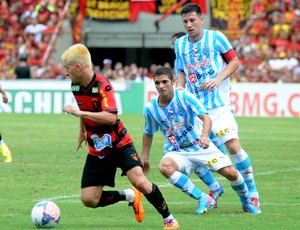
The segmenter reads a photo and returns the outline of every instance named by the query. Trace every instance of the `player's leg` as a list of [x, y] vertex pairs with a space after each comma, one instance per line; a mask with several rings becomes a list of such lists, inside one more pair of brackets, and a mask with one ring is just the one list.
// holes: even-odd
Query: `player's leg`
[[[169, 210], [168, 206], [160, 190], [156, 184], [150, 182], [145, 176], [143, 172], [141, 167], [137, 166], [127, 172], [127, 176], [129, 180], [135, 188], [139, 191], [143, 193], [146, 198], [161, 215], [163, 219], [164, 225], [164, 229], [177, 229], [179, 228], [179, 224]], [[141, 200], [137, 200], [135, 196], [134, 202], [133, 200], [133, 205], [137, 204], [141, 204]], [[136, 209], [135, 210], [136, 215], [139, 211], [140, 213], [140, 208]]]
[[232, 139], [226, 142], [226, 146], [228, 146], [229, 151], [232, 152], [232, 156], [235, 163], [237, 169], [242, 175], [246, 183], [250, 193], [251, 201], [258, 207], [260, 207], [259, 196], [254, 178], [254, 175], [251, 161], [248, 155], [243, 149], [240, 144], [239, 140], [235, 139]]
[[187, 175], [190, 175], [196, 165], [191, 162], [185, 157], [178, 153], [174, 154], [175, 153], [167, 153], [162, 159], [159, 165], [159, 169], [162, 175], [164, 175], [167, 180], [175, 186], [180, 189], [186, 194], [194, 199], [198, 200], [198, 208], [196, 214], [202, 214], [206, 212], [208, 207], [209, 207], [215, 203], [214, 199], [207, 194], [202, 191], [196, 186], [194, 184]]
[[239, 171], [238, 171], [231, 165], [229, 165], [218, 170], [217, 172], [223, 176], [228, 180], [229, 180], [230, 184], [233, 189], [238, 195], [242, 204], [242, 207], [245, 212], [248, 212], [252, 214], [257, 214], [261, 213], [261, 210], [253, 204], [251, 202], [249, 195], [249, 191], [247, 186], [242, 176]]
[[[142, 200], [141, 191], [146, 198], [161, 215], [163, 219], [164, 223], [164, 229], [178, 229], [179, 225], [177, 221], [169, 210], [168, 206], [158, 186], [151, 182], [146, 178], [144, 174], [141, 166], [141, 162], [135, 150], [134, 146], [126, 148], [123, 152], [123, 160], [120, 162], [124, 162], [120, 165], [119, 165], [123, 172], [122, 175], [126, 174], [129, 180], [134, 187], [135, 195], [133, 202], [133, 206], [135, 214], [137, 221], [144, 219], [144, 210], [142, 206]], [[140, 214], [142, 210], [142, 215]]]
[[87, 207], [93, 208], [102, 207], [116, 203], [120, 201], [127, 200], [128, 202], [132, 201], [135, 195], [133, 189], [129, 189], [120, 191], [103, 191], [103, 187], [106, 185], [113, 187], [115, 186], [115, 182], [114, 182], [116, 170], [116, 166], [114, 162], [114, 158], [111, 159], [112, 156], [101, 158], [94, 156], [88, 155], [86, 159], [85, 165], [83, 171], [81, 182], [81, 199], [83, 204]]
[[4, 162], [7, 163], [11, 163], [12, 161], [12, 153], [2, 138], [1, 133], [0, 136], [0, 151], [2, 154], [4, 158]]
[[207, 185], [210, 191], [209, 194], [215, 201], [215, 205], [209, 207], [212, 208], [217, 208], [217, 205], [218, 199], [224, 192], [224, 190], [222, 186], [215, 178], [212, 172], [205, 167], [200, 165], [198, 165], [198, 166], [194, 171], [197, 176]]
[[231, 155], [238, 171], [240, 172], [244, 179], [246, 183], [249, 190], [251, 199], [253, 203], [260, 207], [259, 200], [259, 196], [254, 178], [254, 175], [251, 161], [248, 155], [241, 145], [240, 145], [238, 133], [238, 126], [235, 119], [233, 114], [229, 111], [222, 114], [216, 119], [213, 122], [212, 131], [219, 139], [219, 143], [225, 143], [228, 151]]

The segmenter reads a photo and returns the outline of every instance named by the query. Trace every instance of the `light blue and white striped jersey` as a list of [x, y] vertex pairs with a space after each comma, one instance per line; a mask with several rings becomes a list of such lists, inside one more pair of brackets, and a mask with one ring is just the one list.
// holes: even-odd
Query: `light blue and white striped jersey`
[[198, 116], [200, 116], [207, 113], [206, 109], [204, 108], [196, 97], [187, 91], [183, 91], [175, 90], [173, 98], [168, 105], [163, 107], [158, 105], [159, 95], [152, 99], [146, 106], [144, 110], [145, 121], [144, 130], [144, 134], [148, 135], [152, 135], [159, 130], [161, 131], [166, 141], [164, 148], [164, 152], [175, 151], [186, 151], [186, 152], [198, 150], [200, 148], [198, 144], [199, 138], [201, 136], [203, 127], [202, 122]]
[[178, 78], [179, 71], [184, 71], [186, 76], [187, 85], [186, 86], [188, 91], [195, 95], [199, 99], [206, 109], [214, 109], [226, 105], [230, 105], [230, 77], [227, 78], [213, 91], [202, 90], [202, 86], [203, 82], [210, 78], [215, 78], [219, 73], [223, 71], [227, 64], [222, 55], [232, 49], [232, 46], [226, 36], [219, 31], [205, 30], [204, 28], [202, 37], [199, 41], [193, 42], [188, 42], [189, 35], [188, 34], [175, 40], [174, 49], [176, 56], [174, 65], [175, 69], [175, 73]]

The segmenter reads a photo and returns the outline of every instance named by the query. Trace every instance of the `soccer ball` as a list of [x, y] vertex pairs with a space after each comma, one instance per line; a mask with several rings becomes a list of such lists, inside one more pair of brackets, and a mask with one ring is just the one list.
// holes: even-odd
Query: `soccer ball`
[[31, 214], [31, 218], [34, 225], [38, 228], [54, 228], [59, 223], [60, 219], [60, 210], [58, 206], [53, 202], [44, 200], [37, 203], [33, 208]]

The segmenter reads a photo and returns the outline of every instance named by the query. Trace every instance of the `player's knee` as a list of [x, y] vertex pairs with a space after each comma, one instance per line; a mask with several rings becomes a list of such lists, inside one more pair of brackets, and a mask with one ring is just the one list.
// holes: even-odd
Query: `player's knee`
[[167, 179], [168, 178], [177, 170], [176, 167], [173, 162], [167, 159], [163, 159], [160, 163], [159, 166], [159, 170], [163, 176], [164, 175]]
[[241, 148], [241, 147], [240, 143], [238, 139], [232, 139], [226, 142], [226, 146], [230, 154], [233, 155], [239, 152]]
[[227, 176], [226, 178], [230, 181], [235, 181], [237, 180], [239, 176], [238, 171], [233, 167], [231, 167], [228, 169]]
[[141, 192], [144, 194], [147, 194], [151, 193], [152, 188], [152, 184], [145, 176], [144, 178], [140, 178], [132, 182], [132, 185], [136, 188]]
[[91, 208], [96, 208], [99, 202], [99, 200], [97, 199], [93, 199], [90, 197], [89, 197], [82, 195], [81, 198], [81, 200], [84, 206]]
[[232, 166], [228, 166], [228, 167], [223, 168], [218, 172], [222, 175], [227, 179], [230, 181], [236, 181], [238, 179], [239, 175], [237, 170]]

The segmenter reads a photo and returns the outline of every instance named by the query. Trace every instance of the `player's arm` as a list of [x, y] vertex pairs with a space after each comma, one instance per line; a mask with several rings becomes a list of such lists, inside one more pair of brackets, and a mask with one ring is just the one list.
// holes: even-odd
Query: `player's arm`
[[152, 145], [153, 139], [153, 135], [151, 135], [143, 134], [142, 143], [142, 158], [143, 170], [145, 174], [148, 174], [150, 170], [150, 165], [149, 161], [150, 151]]
[[211, 131], [212, 123], [212, 122], [208, 114], [204, 114], [198, 117], [203, 121], [203, 126], [202, 135], [200, 137], [199, 141], [199, 145], [205, 149], [209, 147], [209, 136]]
[[184, 71], [180, 71], [178, 75], [177, 81], [176, 84], [176, 88], [180, 90], [184, 90], [186, 83], [186, 79]]
[[82, 149], [82, 144], [84, 141], [86, 146], [87, 144], [87, 138], [86, 131], [83, 119], [81, 117], [80, 120], [80, 126], [78, 136], [78, 141], [77, 152], [81, 147]]
[[75, 116], [92, 120], [102, 125], [113, 125], [116, 123], [117, 119], [117, 114], [115, 113], [104, 111], [97, 112], [83, 111], [79, 110], [78, 108], [73, 105], [66, 105], [63, 110], [69, 114], [71, 114]]
[[[227, 64], [226, 68], [216, 77], [220, 79], [220, 82], [232, 75], [238, 68], [240, 64], [238, 57], [234, 54], [232, 55], [235, 55], [232, 59], [230, 56], [231, 55], [227, 55], [229, 56], [226, 60], [226, 54], [230, 53], [230, 51], [225, 54], [224, 55], [226, 62], [227, 60]], [[233, 52], [235, 53], [234, 50]]]
[[238, 57], [233, 49], [230, 49], [227, 53], [223, 54], [223, 57], [227, 63], [227, 65], [223, 71], [215, 78], [210, 79], [204, 83], [203, 89], [208, 90], [213, 90], [225, 79], [229, 77], [239, 68], [240, 62]]
[[1, 84], [0, 86], [0, 93], [2, 94], [3, 102], [6, 103], [8, 102], [8, 98], [4, 90], [3, 91]]

